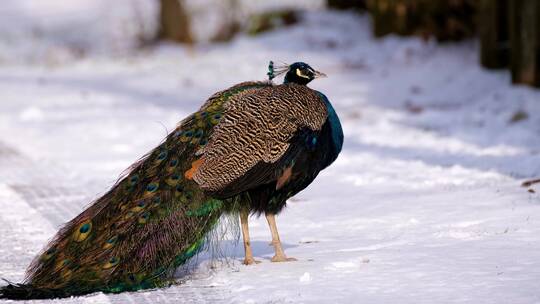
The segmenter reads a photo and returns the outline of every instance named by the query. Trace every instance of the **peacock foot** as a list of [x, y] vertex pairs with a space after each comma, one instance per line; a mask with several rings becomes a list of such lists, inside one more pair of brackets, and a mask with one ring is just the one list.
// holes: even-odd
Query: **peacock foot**
[[284, 255], [276, 255], [270, 260], [273, 262], [282, 262], [297, 261], [297, 259], [292, 257], [288, 257]]
[[245, 258], [243, 262], [244, 265], [250, 265], [257, 264], [261, 263], [261, 262], [252, 258]]

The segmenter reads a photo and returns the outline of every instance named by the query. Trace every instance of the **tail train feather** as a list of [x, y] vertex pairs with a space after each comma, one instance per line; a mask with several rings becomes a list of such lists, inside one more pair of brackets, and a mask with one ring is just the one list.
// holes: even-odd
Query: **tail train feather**
[[177, 267], [184, 265], [208, 245], [206, 241], [224, 213], [229, 211], [227, 206], [232, 198], [219, 198], [202, 190], [191, 177], [200, 162], [198, 152], [205, 146], [222, 116], [224, 104], [230, 96], [247, 89], [269, 85], [265, 83], [246, 83], [213, 95], [201, 109], [187, 118], [157, 147], [130, 168], [111, 189], [80, 214], [64, 226], [28, 268], [25, 280], [20, 284], [10, 284], [0, 288], [0, 298], [15, 299], [37, 299], [69, 297], [95, 292], [114, 293], [167, 286]]

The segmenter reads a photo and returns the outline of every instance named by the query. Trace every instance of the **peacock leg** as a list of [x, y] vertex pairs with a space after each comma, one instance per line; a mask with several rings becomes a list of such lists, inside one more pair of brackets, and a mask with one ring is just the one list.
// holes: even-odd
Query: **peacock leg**
[[260, 263], [260, 261], [255, 260], [253, 257], [252, 251], [250, 243], [250, 238], [249, 234], [248, 221], [249, 211], [247, 210], [242, 210], [240, 213], [241, 225], [243, 238], [243, 242], [245, 251], [245, 258], [243, 263], [246, 265], [251, 265], [256, 263]]
[[277, 262], [296, 261], [296, 259], [294, 258], [288, 258], [285, 254], [282, 247], [277, 228], [275, 220], [275, 216], [274, 214], [266, 213], [266, 218], [268, 222], [271, 231], [272, 237], [272, 243], [274, 247], [275, 251], [275, 255], [274, 256], [271, 260], [273, 262]]

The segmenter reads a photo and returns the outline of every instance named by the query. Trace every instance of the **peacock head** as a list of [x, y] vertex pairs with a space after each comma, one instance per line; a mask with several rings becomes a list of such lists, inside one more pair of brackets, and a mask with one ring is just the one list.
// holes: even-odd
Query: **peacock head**
[[315, 70], [310, 66], [306, 63], [302, 62], [295, 62], [289, 66], [286, 74], [284, 79], [284, 83], [295, 83], [305, 85], [312, 81], [313, 79], [322, 77], [326, 77], [326, 74], [320, 72]]
[[[323, 77], [327, 75], [314, 69], [306, 63], [302, 62], [296, 62], [292, 64], [287, 66], [283, 70], [283, 72], [287, 71], [286, 72], [284, 80], [284, 83], [294, 83], [302, 85], [305, 85], [312, 81], [313, 79]], [[278, 70], [279, 75], [280, 74]]]

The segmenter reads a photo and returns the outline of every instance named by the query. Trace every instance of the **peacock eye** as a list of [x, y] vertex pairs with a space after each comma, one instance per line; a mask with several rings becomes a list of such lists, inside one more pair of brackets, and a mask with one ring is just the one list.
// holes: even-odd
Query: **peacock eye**
[[297, 76], [308, 79], [310, 79], [310, 77], [304, 73], [304, 71], [299, 68], [297, 68], [296, 71]]

